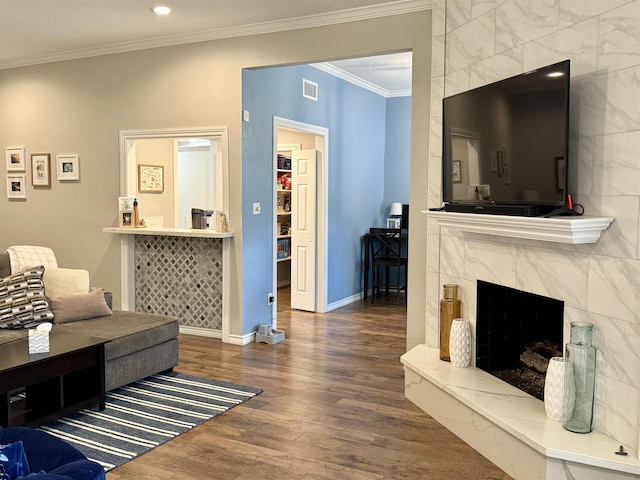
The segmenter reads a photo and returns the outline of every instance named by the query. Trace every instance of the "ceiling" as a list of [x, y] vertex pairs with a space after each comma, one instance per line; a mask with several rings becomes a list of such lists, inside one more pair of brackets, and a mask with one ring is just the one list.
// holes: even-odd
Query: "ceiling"
[[[0, 0], [0, 69], [172, 45], [318, 26], [423, 10], [431, 8], [431, 0], [88, 0]], [[373, 57], [366, 59], [342, 60], [316, 66], [353, 81], [391, 95], [411, 89], [411, 53], [397, 55]], [[152, 13], [151, 8], [159, 4], [170, 6], [174, 12], [163, 18]]]

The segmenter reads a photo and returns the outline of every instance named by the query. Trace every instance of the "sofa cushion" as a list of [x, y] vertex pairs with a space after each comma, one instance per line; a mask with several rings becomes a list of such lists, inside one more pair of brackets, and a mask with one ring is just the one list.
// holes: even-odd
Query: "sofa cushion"
[[12, 329], [33, 327], [43, 322], [53, 320], [53, 315], [45, 296], [42, 278], [44, 271], [44, 266], [37, 266], [11, 275], [0, 280], [0, 328]]
[[11, 268], [9, 254], [8, 252], [0, 252], [0, 278], [8, 277], [11, 273]]
[[43, 279], [45, 287], [45, 293], [48, 298], [71, 296], [69, 295], [85, 294], [90, 291], [90, 279], [88, 271], [80, 269], [58, 268], [47, 267], [44, 272]]
[[9, 343], [23, 338], [27, 338], [29, 330], [27, 329], [18, 329], [12, 330], [6, 329], [2, 329], [0, 332], [0, 351], [2, 344]]
[[111, 341], [105, 345], [105, 360], [107, 361], [168, 341], [177, 337], [179, 332], [179, 322], [175, 319], [162, 315], [114, 310], [110, 317], [102, 317], [65, 324], [54, 325], [54, 329], [96, 336]]
[[54, 322], [58, 324], [72, 322], [106, 316], [110, 316], [112, 312], [106, 302], [103, 289], [100, 288], [90, 292], [54, 298], [50, 298], [49, 301], [54, 317]]

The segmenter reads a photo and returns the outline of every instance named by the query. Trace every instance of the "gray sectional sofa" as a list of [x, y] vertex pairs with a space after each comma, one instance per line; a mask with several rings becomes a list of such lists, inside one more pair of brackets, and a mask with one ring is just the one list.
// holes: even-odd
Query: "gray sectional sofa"
[[[66, 331], [89, 335], [109, 340], [105, 347], [105, 386], [107, 391], [156, 373], [171, 369], [178, 364], [178, 342], [179, 322], [175, 319], [161, 315], [113, 310], [112, 315], [58, 324], [54, 322], [53, 331]], [[28, 336], [28, 329], [9, 330], [0, 328], [0, 356], [2, 351], [1, 345]], [[12, 274], [8, 252], [0, 252], [0, 279]]]

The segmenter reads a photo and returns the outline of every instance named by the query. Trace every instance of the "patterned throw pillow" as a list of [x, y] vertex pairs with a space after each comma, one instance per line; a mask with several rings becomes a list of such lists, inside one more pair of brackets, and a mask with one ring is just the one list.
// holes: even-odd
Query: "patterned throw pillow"
[[53, 314], [46, 299], [43, 280], [44, 266], [39, 266], [22, 271], [0, 280], [0, 328], [11, 329], [30, 328], [44, 322], [53, 320]]

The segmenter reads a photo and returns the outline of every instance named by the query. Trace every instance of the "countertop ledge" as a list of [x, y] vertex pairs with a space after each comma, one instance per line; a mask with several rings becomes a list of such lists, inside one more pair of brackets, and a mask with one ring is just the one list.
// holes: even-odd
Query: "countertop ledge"
[[108, 233], [132, 235], [147, 235], [170, 236], [192, 237], [215, 238], [230, 238], [234, 236], [234, 232], [217, 232], [213, 230], [205, 229], [193, 229], [179, 228], [157, 227], [129, 228], [109, 227], [103, 228], [103, 232]]

